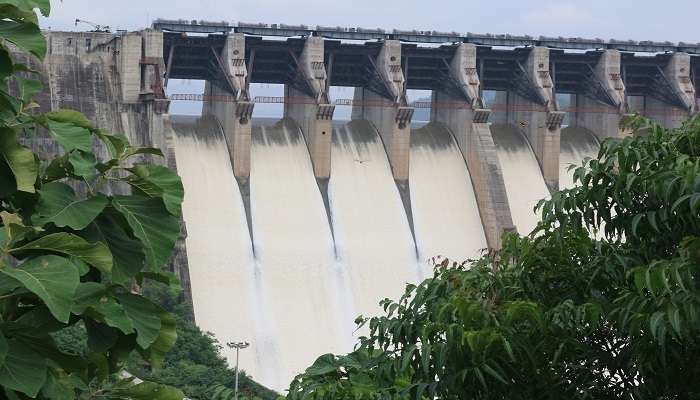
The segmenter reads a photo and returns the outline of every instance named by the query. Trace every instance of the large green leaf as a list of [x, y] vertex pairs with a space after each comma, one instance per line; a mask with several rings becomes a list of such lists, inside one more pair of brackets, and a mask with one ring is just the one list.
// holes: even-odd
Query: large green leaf
[[111, 327], [119, 329], [125, 334], [130, 334], [134, 332], [133, 325], [121, 305], [117, 303], [105, 286], [105, 285], [94, 282], [86, 282], [80, 284], [76, 291], [75, 300], [72, 310], [72, 312], [78, 315], [85, 313]]
[[57, 109], [59, 110], [52, 111], [45, 114], [45, 118], [52, 121], [71, 124], [80, 127], [84, 128], [88, 130], [92, 130], [92, 126], [90, 122], [87, 117], [83, 114], [77, 111], [68, 109]]
[[30, 102], [33, 97], [37, 94], [40, 93], [43, 88], [41, 81], [33, 79], [24, 78], [17, 76], [15, 78], [17, 82], [19, 91], [20, 98], [25, 104]]
[[129, 142], [127, 137], [123, 135], [113, 135], [108, 133], [101, 130], [97, 130], [96, 134], [105, 145], [108, 149], [111, 155], [114, 159], [118, 159], [122, 156], [125, 151], [129, 146]]
[[172, 348], [174, 346], [177, 339], [177, 323], [174, 315], [166, 312], [161, 312], [160, 316], [161, 320], [161, 329], [158, 337], [149, 348], [141, 352], [144, 358], [152, 364], [156, 368], [160, 367], [166, 355]]
[[51, 182], [43, 186], [39, 192], [41, 196], [35, 214], [31, 219], [35, 224], [44, 225], [48, 223], [52, 223], [59, 227], [69, 227], [75, 230], [82, 230], [92, 222], [104, 209], [108, 203], [107, 198], [101, 195], [94, 196], [84, 200], [77, 199], [73, 190], [70, 186], [60, 182]]
[[89, 130], [72, 122], [62, 122], [51, 119], [48, 119], [46, 123], [49, 132], [52, 136], [67, 152], [76, 149], [91, 153], [92, 149], [91, 134]]
[[46, 42], [38, 26], [34, 23], [29, 22], [21, 23], [10, 21], [0, 21], [0, 37], [15, 44], [20, 48], [42, 59], [45, 55], [46, 51]]
[[97, 162], [96, 158], [93, 153], [84, 152], [79, 150], [75, 150], [69, 154], [69, 162], [72, 166], [73, 172], [76, 176], [79, 176], [85, 178], [91, 178], [95, 176], [96, 172], [95, 167]]
[[116, 196], [113, 200], [113, 207], [125, 217], [135, 236], [141, 240], [146, 256], [146, 264], [149, 269], [155, 271], [161, 268], [168, 261], [180, 232], [179, 220], [169, 213], [160, 199], [135, 196]]
[[72, 305], [73, 297], [80, 281], [80, 277], [77, 268], [67, 258], [51, 255], [47, 255], [32, 259], [15, 268], [7, 267], [0, 269], [0, 273], [15, 279], [21, 283], [27, 289], [41, 298], [55, 317], [62, 322], [68, 322]]
[[47, 375], [47, 360], [17, 340], [8, 340], [8, 352], [4, 363], [0, 368], [0, 384], [6, 388], [23, 393], [30, 397], [34, 398], [46, 381]]
[[337, 363], [335, 357], [331, 354], [326, 354], [317, 358], [315, 362], [306, 370], [305, 374], [311, 376], [318, 376], [325, 375], [332, 372], [336, 371], [338, 368]]
[[35, 185], [39, 170], [39, 166], [36, 160], [34, 153], [29, 149], [18, 144], [15, 132], [8, 128], [0, 129], [0, 153], [14, 175], [16, 183], [17, 190], [30, 193], [35, 193]]
[[[163, 201], [168, 211], [175, 216], [180, 216], [181, 212], [181, 206], [184, 196], [184, 189], [180, 177], [174, 172], [166, 167], [158, 165], [139, 165], [129, 169], [134, 175], [126, 181], [138, 188], [141, 189], [140, 185], [146, 184], [145, 192], [152, 197], [162, 196]], [[149, 192], [153, 188], [157, 189], [155, 195]]]
[[19, 247], [11, 249], [10, 252], [14, 253], [35, 252], [49, 251], [64, 254], [78, 259], [91, 265], [105, 273], [110, 273], [112, 268], [113, 263], [111, 254], [108, 247], [103, 243], [89, 243], [84, 239], [73, 234], [65, 233], [55, 233], [43, 237]]
[[144, 349], [148, 349], [159, 338], [162, 324], [161, 319], [162, 309], [143, 297], [128, 293], [116, 294], [116, 296], [132, 323], [137, 332], [137, 343]]
[[145, 258], [140, 241], [129, 236], [122, 226], [123, 217], [119, 214], [108, 208], [108, 211], [99, 216], [83, 233], [88, 240], [95, 241], [100, 241], [106, 243], [113, 256], [112, 281], [115, 283], [126, 283], [142, 270], [145, 262]]

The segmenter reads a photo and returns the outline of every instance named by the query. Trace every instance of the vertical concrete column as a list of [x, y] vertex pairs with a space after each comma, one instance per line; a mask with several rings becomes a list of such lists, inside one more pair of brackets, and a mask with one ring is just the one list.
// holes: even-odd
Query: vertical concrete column
[[156, 96], [163, 97], [163, 86], [162, 82], [165, 66], [163, 56], [163, 32], [150, 29], [147, 29], [141, 32], [143, 44], [142, 49], [143, 55], [141, 60], [142, 69], [141, 86], [141, 94], [155, 94]]
[[[686, 53], [674, 53], [663, 70], [664, 78], [669, 87], [665, 85], [652, 89], [667, 91], [667, 93], [657, 93], [656, 99], [651, 97], [646, 99], [646, 107], [645, 114], [657, 121], [658, 123], [667, 128], [674, 128], [678, 127], [687, 119], [697, 111], [697, 104], [695, 90], [693, 83], [690, 76], [691, 70], [691, 64], [690, 55]], [[673, 99], [673, 101], [663, 101], [658, 98]]]
[[[521, 130], [528, 139], [540, 164], [545, 181], [551, 190], [557, 190], [559, 177], [559, 160], [561, 125], [565, 114], [558, 111], [554, 91], [554, 84], [550, 72], [549, 49], [545, 47], [534, 47], [531, 51], [525, 64], [525, 75], [522, 77], [530, 87], [531, 96], [526, 97], [521, 93], [511, 92], [509, 96], [508, 113], [509, 122]], [[539, 101], [534, 101], [535, 97]]]
[[432, 121], [446, 125], [455, 137], [469, 170], [489, 248], [500, 249], [502, 232], [506, 230], [514, 230], [502, 173], [488, 123], [490, 110], [480, 109], [479, 88], [480, 84], [476, 69], [476, 47], [472, 44], [461, 44], [457, 49], [450, 65], [450, 77], [457, 86], [451, 93], [440, 91], [433, 91]]
[[221, 126], [225, 136], [235, 176], [239, 178], [247, 178], [250, 173], [251, 139], [251, 118], [254, 104], [250, 101], [248, 96], [247, 77], [248, 73], [245, 61], [245, 35], [237, 33], [230, 33], [227, 38], [225, 45], [219, 56], [225, 77], [225, 82], [216, 82], [208, 81], [205, 85], [205, 99], [201, 115], [215, 117]]
[[601, 140], [612, 137], [622, 137], [628, 133], [621, 128], [626, 108], [626, 101], [625, 86], [621, 77], [621, 53], [617, 50], [605, 50], [601, 55], [594, 69], [590, 81], [586, 84], [597, 90], [589, 92], [594, 94], [576, 94], [576, 101], [577, 108], [576, 117], [573, 122], [577, 126], [585, 128], [591, 131]]
[[121, 99], [123, 103], [129, 104], [133, 104], [138, 102], [141, 91], [141, 65], [143, 41], [140, 32], [131, 32], [121, 37], [119, 53], [117, 60], [117, 71], [120, 79]]
[[380, 94], [365, 88], [357, 88], [355, 92], [352, 119], [366, 119], [376, 127], [383, 141], [392, 169], [394, 178], [399, 181], [408, 181], [409, 171], [411, 120], [413, 116], [414, 109], [407, 106], [405, 95], [405, 79], [401, 65], [401, 42], [394, 40], [386, 40], [383, 45], [381, 50], [374, 63], [376, 71], [386, 90], [385, 94]]
[[297, 72], [303, 80], [303, 89], [289, 85], [285, 85], [285, 106], [284, 113], [285, 117], [294, 119], [302, 129], [310, 154], [313, 165], [315, 176], [321, 179], [330, 178], [331, 141], [332, 137], [332, 120], [335, 108], [330, 102], [327, 90], [327, 82], [328, 78], [324, 61], [324, 39], [320, 37], [308, 37], [301, 55], [297, 61]]

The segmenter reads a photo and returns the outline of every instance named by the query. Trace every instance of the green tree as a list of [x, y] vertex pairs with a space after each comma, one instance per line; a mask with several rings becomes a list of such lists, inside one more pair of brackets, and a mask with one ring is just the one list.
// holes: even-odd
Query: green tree
[[691, 399], [700, 398], [700, 173], [700, 117], [695, 117], [676, 130], [666, 130], [641, 118], [634, 119], [634, 126], [649, 125], [649, 136], [604, 141], [598, 156], [573, 170], [579, 187], [554, 194], [551, 200], [539, 203], [543, 221], [529, 237], [508, 236], [500, 253], [459, 265], [446, 261], [437, 266], [434, 277], [416, 286], [409, 285], [400, 301], [383, 301], [385, 315], [357, 321], [369, 330], [354, 352], [344, 356], [324, 355], [292, 382], [288, 399]]
[[[161, 153], [156, 149], [132, 147], [124, 136], [111, 134], [96, 128], [80, 113], [66, 109], [40, 114], [31, 98], [43, 89], [40, 81], [30, 78], [34, 73], [25, 65], [13, 61], [8, 46], [13, 46], [40, 59], [45, 57], [46, 43], [38, 25], [37, 9], [46, 17], [49, 12], [49, 0], [0, 0], [0, 153], [0, 377], [0, 398], [11, 399], [182, 399], [183, 393], [168, 386], [145, 382], [138, 383], [123, 373], [124, 362], [133, 351], [156, 368], [176, 340], [175, 317], [133, 290], [135, 284], [150, 280], [170, 282], [173, 276], [160, 270], [170, 256], [179, 233], [179, 218], [183, 189], [177, 174], [160, 165], [132, 164], [132, 155]], [[32, 140], [41, 129], [65, 150], [53, 159], [42, 159], [22, 144]], [[133, 187], [131, 195], [106, 195], [103, 188], [114, 183]], [[109, 150], [110, 159], [100, 161], [93, 152], [93, 144], [98, 142]], [[85, 334], [70, 343], [65, 342], [65, 330], [78, 330]], [[86, 346], [85, 352], [69, 351]], [[15, 97], [7, 90], [15, 87]]]

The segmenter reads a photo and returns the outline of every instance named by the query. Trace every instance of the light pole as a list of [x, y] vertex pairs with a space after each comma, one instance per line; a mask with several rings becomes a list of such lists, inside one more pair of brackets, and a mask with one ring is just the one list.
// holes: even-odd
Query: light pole
[[236, 356], [235, 379], [235, 383], [234, 400], [238, 400], [238, 392], [239, 370], [239, 351], [246, 348], [250, 346], [250, 343], [246, 342], [228, 342], [227, 345], [230, 348], [236, 348]]

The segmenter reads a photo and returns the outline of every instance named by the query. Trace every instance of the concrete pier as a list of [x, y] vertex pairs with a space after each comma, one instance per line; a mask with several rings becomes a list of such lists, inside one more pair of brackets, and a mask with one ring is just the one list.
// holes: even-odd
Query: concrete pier
[[626, 100], [625, 87], [621, 74], [621, 53], [617, 50], [606, 50], [601, 53], [599, 61], [591, 71], [585, 85], [587, 92], [576, 94], [577, 112], [571, 123], [578, 127], [585, 128], [594, 133], [601, 141], [607, 138], [621, 137], [627, 134], [622, 125], [626, 110]]
[[644, 114], [648, 116], [666, 128], [677, 128], [687, 119], [697, 112], [696, 92], [690, 75], [691, 69], [691, 62], [690, 55], [686, 53], [673, 53], [665, 67], [653, 80], [652, 95], [645, 99]]
[[301, 55], [295, 58], [297, 77], [293, 83], [285, 85], [285, 102], [284, 113], [285, 117], [294, 119], [302, 129], [310, 154], [315, 175], [318, 179], [325, 179], [330, 177], [330, 167], [332, 132], [332, 120], [335, 108], [330, 102], [328, 91], [328, 79], [324, 62], [324, 39], [319, 37], [308, 37]]
[[246, 178], [250, 175], [251, 120], [254, 104], [250, 101], [248, 93], [249, 80], [245, 60], [245, 35], [233, 33], [228, 35], [222, 51], [216, 58], [217, 63], [225, 79], [216, 81], [207, 81], [205, 85], [205, 93], [202, 116], [215, 116], [221, 125], [227, 142], [235, 176], [239, 178]]
[[524, 65], [519, 65], [518, 90], [509, 92], [508, 101], [508, 122], [522, 131], [528, 139], [540, 164], [545, 181], [551, 190], [558, 190], [559, 168], [559, 153], [561, 126], [564, 116], [563, 112], [558, 111], [554, 90], [554, 85], [550, 72], [549, 49], [545, 47], [532, 47]]
[[490, 111], [481, 107], [480, 92], [480, 83], [476, 67], [476, 46], [471, 44], [461, 44], [457, 48], [450, 64], [450, 90], [434, 91], [432, 97], [432, 120], [446, 125], [453, 134], [465, 160], [470, 173], [478, 206], [488, 245], [492, 249], [500, 249], [502, 232], [514, 229], [502, 174], [488, 123]]
[[407, 181], [409, 174], [410, 142], [411, 120], [415, 109], [408, 107], [405, 94], [406, 82], [401, 63], [401, 42], [393, 40], [387, 40], [373, 63], [377, 79], [380, 80], [380, 85], [384, 90], [381, 94], [368, 88], [358, 87], [355, 92], [352, 119], [366, 119], [376, 127], [384, 143], [392, 169], [394, 177], [397, 181]]

